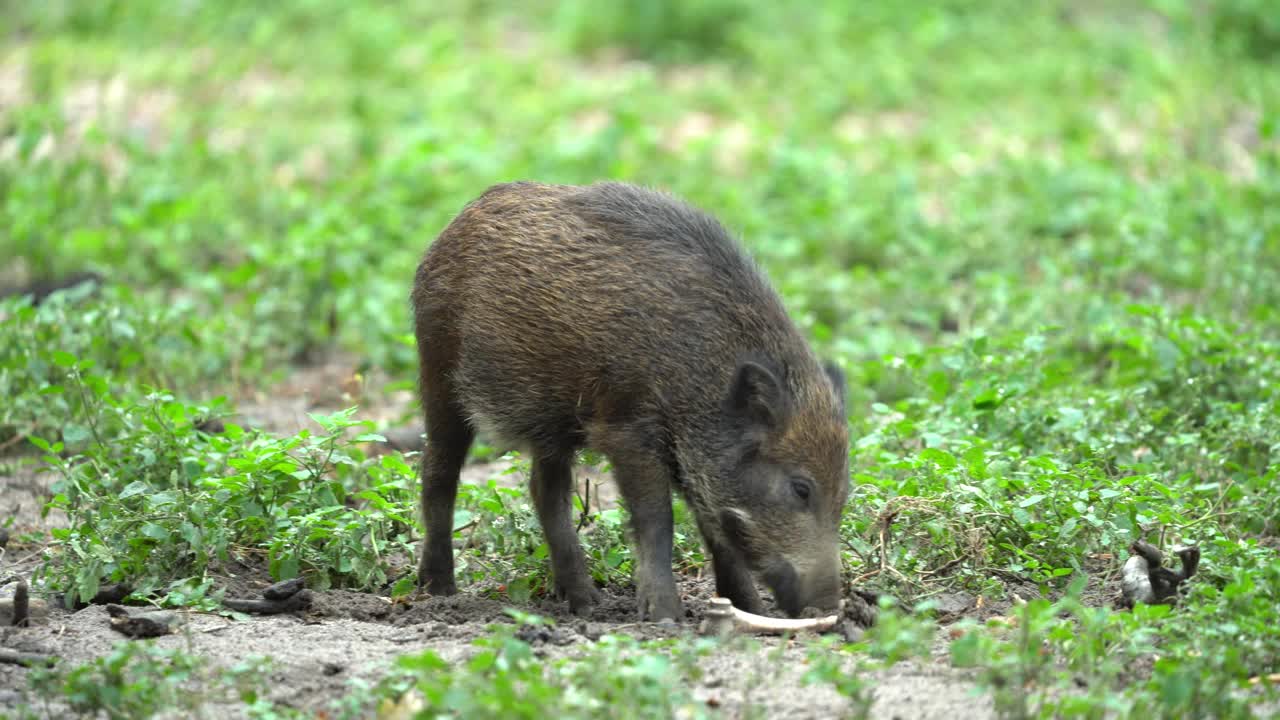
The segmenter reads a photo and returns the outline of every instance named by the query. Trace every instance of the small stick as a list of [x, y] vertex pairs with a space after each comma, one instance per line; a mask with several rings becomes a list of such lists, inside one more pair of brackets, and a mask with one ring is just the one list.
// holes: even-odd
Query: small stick
[[12, 625], [15, 627], [29, 627], [29, 592], [27, 583], [20, 579], [16, 586], [13, 598], [13, 608]]
[[[88, 602], [79, 600], [78, 595], [72, 603], [73, 608], [78, 610], [93, 605], [118, 604], [133, 592], [132, 586], [122, 583], [110, 584], [102, 587]], [[60, 602], [64, 602], [68, 595], [59, 596]]]
[[271, 601], [279, 601], [286, 600], [305, 588], [305, 578], [297, 577], [292, 579], [276, 583], [265, 589], [262, 594], [265, 599]]
[[36, 665], [51, 666], [56, 662], [57, 658], [54, 656], [16, 651], [0, 648], [0, 664], [8, 664], [24, 666], [32, 666]]
[[241, 612], [259, 614], [281, 614], [309, 608], [311, 600], [310, 593], [306, 591], [301, 591], [282, 600], [261, 600], [224, 598], [223, 605], [232, 610]]
[[4, 442], [0, 444], [0, 453], [6, 451], [11, 447], [28, 438], [25, 431], [16, 434]]

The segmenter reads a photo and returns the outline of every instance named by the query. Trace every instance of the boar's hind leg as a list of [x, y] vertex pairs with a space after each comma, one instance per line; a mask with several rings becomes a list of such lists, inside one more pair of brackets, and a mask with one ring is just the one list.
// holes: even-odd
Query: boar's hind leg
[[557, 596], [568, 601], [572, 613], [580, 615], [598, 603], [599, 594], [587, 572], [585, 558], [573, 524], [571, 456], [538, 457], [532, 465], [531, 493], [550, 551], [553, 575]]
[[423, 406], [426, 416], [427, 445], [421, 461], [421, 504], [426, 530], [420, 554], [417, 585], [435, 595], [451, 595], [456, 593], [453, 550], [453, 519], [460, 471], [474, 437], [474, 430], [457, 409], [451, 387], [445, 373], [431, 362], [432, 358], [423, 357], [421, 389]]
[[623, 499], [630, 513], [634, 539], [633, 547], [636, 558], [633, 564], [633, 575], [641, 619], [655, 621], [668, 620], [679, 621], [684, 618], [672, 568], [673, 521], [670, 471], [657, 457], [644, 452], [610, 454], [616, 481]]

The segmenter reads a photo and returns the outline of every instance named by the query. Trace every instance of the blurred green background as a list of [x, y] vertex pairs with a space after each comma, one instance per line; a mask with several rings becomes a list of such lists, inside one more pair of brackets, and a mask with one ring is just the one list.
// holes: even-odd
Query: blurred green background
[[[1280, 16], [1274, 0], [968, 0], [777, 3], [746, 0], [464, 1], [8, 0], [0, 13], [0, 288], [96, 271], [106, 282], [38, 305], [14, 295], [0, 304], [0, 453], [40, 440], [61, 477], [55, 500], [72, 527], [56, 531], [49, 579], [90, 597], [100, 581], [138, 579], [150, 591], [174, 582], [168, 605], [203, 599], [214, 559], [248, 547], [268, 558], [270, 574], [383, 591], [398, 577], [387, 553], [413, 554], [414, 470], [396, 454], [370, 465], [355, 448], [342, 468], [282, 460], [296, 452], [332, 452], [348, 420], [327, 418], [323, 436], [204, 435], [201, 420], [273, 386], [300, 367], [338, 351], [385, 385], [371, 385], [365, 401], [412, 387], [415, 360], [407, 300], [414, 267], [428, 243], [465, 203], [496, 182], [625, 180], [668, 188], [715, 214], [756, 253], [808, 335], [849, 373], [855, 492], [844, 522], [848, 570], [868, 585], [911, 599], [961, 587], [995, 597], [1014, 586], [1060, 593], [1069, 579], [1089, 573], [1096, 608], [1133, 538], [1200, 543], [1206, 558], [1191, 600], [1163, 624], [1152, 692], [1169, 716], [1235, 697], [1222, 688], [1276, 667], [1280, 642], [1273, 616], [1280, 594], [1280, 82]], [[544, 592], [544, 549], [519, 490], [466, 494], [458, 521], [488, 538], [462, 581]], [[1101, 692], [1150, 660], [1149, 628], [1102, 612], [1084, 636], [1044, 615], [1040, 630]], [[616, 515], [602, 515], [587, 548], [598, 580], [626, 583], [627, 556]], [[683, 517], [677, 557], [684, 568], [701, 562], [695, 534]], [[524, 506], [519, 536], [491, 520], [515, 515]]]
[[[1278, 296], [1276, 118], [1280, 21], [1263, 0], [1208, 2], [815, 2], [800, 10], [743, 0], [527, 3], [522, 8], [494, 2], [103, 2], [9, 2], [0, 51], [0, 250], [8, 283], [94, 268], [151, 304], [190, 303], [177, 323], [196, 335], [178, 368], [150, 351], [142, 360], [173, 384], [224, 380], [229, 367], [275, 370], [302, 349], [329, 341], [331, 312], [337, 312], [336, 341], [401, 377], [412, 374], [406, 292], [419, 254], [462, 204], [495, 182], [524, 178], [561, 182], [624, 179], [668, 188], [715, 213], [759, 255], [811, 335], [860, 375], [859, 364], [972, 335], [1059, 325], [1083, 334], [1136, 302], [1197, 310], [1223, 320], [1267, 323]], [[866, 399], [897, 399], [874, 367], [852, 383]]]

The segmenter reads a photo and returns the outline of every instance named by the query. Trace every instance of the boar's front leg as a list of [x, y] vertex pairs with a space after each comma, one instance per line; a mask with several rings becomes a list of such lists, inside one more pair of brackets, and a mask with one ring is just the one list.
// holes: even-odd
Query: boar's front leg
[[638, 609], [642, 620], [663, 621], [679, 621], [684, 618], [672, 568], [672, 550], [674, 526], [672, 504], [672, 480], [668, 468], [657, 456], [645, 450], [610, 454], [616, 482], [630, 515], [633, 534], [633, 580], [636, 586]]
[[763, 604], [755, 584], [753, 575], [740, 553], [722, 539], [716, 539], [714, 535], [703, 530], [702, 534], [712, 556], [717, 595], [729, 599], [735, 608], [751, 613], [759, 615], [764, 613]]
[[584, 555], [572, 520], [572, 496], [573, 486], [571, 464], [571, 456], [538, 457], [533, 463], [531, 481], [531, 493], [551, 555], [553, 578], [557, 595], [568, 602], [572, 613], [581, 615], [597, 604], [599, 595], [587, 571]]

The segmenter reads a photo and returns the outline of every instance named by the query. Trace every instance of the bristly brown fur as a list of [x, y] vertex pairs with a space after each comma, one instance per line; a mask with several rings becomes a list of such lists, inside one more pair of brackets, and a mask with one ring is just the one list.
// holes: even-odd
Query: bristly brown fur
[[665, 194], [615, 182], [578, 187], [523, 182], [495, 186], [467, 205], [432, 245], [417, 272], [412, 298], [420, 356], [420, 383], [429, 444], [423, 460], [423, 503], [427, 529], [418, 581], [433, 592], [454, 593], [451, 527], [458, 472], [479, 424], [527, 450], [533, 458], [532, 493], [551, 551], [557, 589], [577, 612], [592, 606], [595, 596], [569, 516], [573, 456], [589, 446], [609, 456], [624, 501], [633, 517], [641, 614], [656, 619], [680, 612], [670, 565], [672, 488], [687, 496], [714, 559], [718, 590], [746, 611], [761, 610], [750, 572], [761, 573], [786, 611], [795, 615], [807, 604], [833, 603], [838, 593], [837, 525], [848, 491], [848, 440], [840, 376], [820, 363], [757, 266], [715, 219]]

